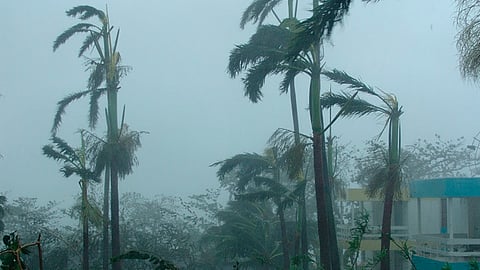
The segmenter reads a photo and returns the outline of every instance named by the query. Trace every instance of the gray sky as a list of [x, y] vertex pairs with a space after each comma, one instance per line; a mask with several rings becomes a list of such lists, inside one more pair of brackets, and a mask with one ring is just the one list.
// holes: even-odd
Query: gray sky
[[[138, 152], [139, 164], [135, 172], [121, 183], [121, 191], [138, 191], [150, 196], [157, 194], [182, 195], [198, 193], [218, 185], [211, 163], [245, 152], [261, 152], [269, 136], [278, 127], [291, 128], [289, 97], [278, 93], [278, 78], [268, 79], [265, 86], [263, 103], [251, 104], [244, 96], [240, 79], [231, 79], [225, 74], [229, 53], [235, 44], [245, 43], [255, 28], [239, 29], [239, 19], [249, 0], [170, 1], [114, 1], [108, 4], [111, 24], [121, 29], [119, 48], [124, 63], [133, 67], [132, 72], [122, 81], [118, 105], [126, 104], [126, 121], [133, 129], [151, 132], [142, 137], [143, 148]], [[459, 75], [454, 37], [456, 32], [453, 18], [455, 7], [453, 1], [386, 0], [366, 5], [357, 0], [343, 24], [335, 29], [332, 40], [325, 45], [326, 67], [344, 70], [350, 74], [397, 96], [405, 111], [402, 119], [403, 143], [408, 144], [419, 138], [433, 138], [435, 132], [445, 138], [465, 137], [468, 142], [479, 130], [476, 117], [480, 112], [478, 104], [480, 93], [475, 85], [464, 82]], [[64, 15], [67, 9], [82, 3], [104, 8], [95, 1], [49, 1], [6, 1], [2, 2], [0, 57], [0, 153], [4, 156], [0, 161], [0, 192], [7, 192], [8, 197], [31, 196], [46, 200], [69, 201], [79, 190], [76, 178], [65, 179], [58, 173], [59, 165], [41, 155], [41, 147], [47, 143], [57, 101], [68, 94], [84, 89], [88, 73], [84, 72], [83, 60], [76, 57], [82, 38], [72, 39], [53, 54], [52, 43], [57, 35], [78, 21]], [[376, 135], [383, 126], [380, 120], [370, 118], [358, 121], [347, 120], [335, 125], [335, 133], [345, 142], [359, 144]], [[87, 128], [87, 101], [82, 101], [68, 108], [59, 135], [75, 145], [79, 142], [78, 128]], [[307, 80], [301, 77], [297, 89], [302, 133], [310, 134], [307, 106]], [[304, 0], [300, 8], [304, 12], [311, 7]], [[331, 83], [324, 81], [323, 85], [328, 88]], [[98, 124], [104, 126], [103, 117]]]

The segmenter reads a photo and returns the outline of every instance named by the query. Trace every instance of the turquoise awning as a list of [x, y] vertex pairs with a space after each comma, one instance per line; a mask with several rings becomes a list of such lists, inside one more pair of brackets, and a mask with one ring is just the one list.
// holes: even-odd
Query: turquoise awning
[[476, 197], [480, 197], [480, 178], [437, 178], [439, 179], [415, 180], [410, 182], [410, 196], [413, 198], [449, 198]]

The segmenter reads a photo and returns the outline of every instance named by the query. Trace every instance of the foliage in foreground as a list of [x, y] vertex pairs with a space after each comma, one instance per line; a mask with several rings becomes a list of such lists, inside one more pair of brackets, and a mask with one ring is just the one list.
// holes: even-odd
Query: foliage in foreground
[[178, 270], [178, 269], [174, 264], [167, 260], [160, 258], [155, 255], [140, 251], [129, 251], [129, 252], [122, 254], [121, 255], [117, 257], [112, 259], [113, 262], [124, 260], [148, 260], [154, 267], [155, 265], [155, 270]]

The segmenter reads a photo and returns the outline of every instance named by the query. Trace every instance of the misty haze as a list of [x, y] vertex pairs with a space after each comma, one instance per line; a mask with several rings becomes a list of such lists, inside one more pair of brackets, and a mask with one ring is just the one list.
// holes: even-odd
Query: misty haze
[[468, 0], [445, 1], [299, 0], [116, 1], [49, 1], [2, 2], [0, 66], [0, 231], [3, 238], [0, 249], [1, 270], [38, 269], [168, 269], [357, 270], [363, 269], [480, 270], [480, 127], [477, 123], [480, 112], [480, 2]]

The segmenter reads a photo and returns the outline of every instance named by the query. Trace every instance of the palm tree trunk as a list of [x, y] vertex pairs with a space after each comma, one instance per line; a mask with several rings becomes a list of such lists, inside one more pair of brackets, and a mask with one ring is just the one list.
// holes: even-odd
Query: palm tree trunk
[[393, 206], [394, 188], [394, 182], [389, 178], [386, 188], [384, 203], [383, 216], [382, 221], [381, 244], [381, 249], [384, 253], [384, 257], [382, 258], [381, 265], [381, 270], [390, 270], [390, 246], [391, 224], [391, 219]]
[[389, 127], [389, 157], [387, 167], [388, 165], [388, 175], [387, 184], [385, 190], [384, 206], [382, 222], [381, 249], [385, 254], [385, 255], [381, 262], [381, 270], [390, 270], [390, 248], [391, 226], [391, 219], [393, 207], [394, 195], [396, 183], [399, 181], [400, 173], [400, 135], [399, 118], [401, 113], [398, 108], [398, 104], [395, 103], [390, 116], [391, 119]]
[[82, 263], [82, 269], [85, 270], [89, 270], [89, 233], [87, 207], [87, 188], [88, 188], [87, 184], [87, 180], [83, 179], [82, 178], [81, 182], [82, 194], [82, 236], [83, 242]]
[[326, 270], [331, 270], [331, 262], [329, 228], [328, 216], [326, 212], [327, 206], [326, 207], [325, 184], [325, 180], [323, 173], [323, 162], [324, 162], [322, 150], [323, 138], [323, 133], [314, 130], [313, 137], [314, 167], [315, 175], [315, 186], [317, 209], [317, 222], [319, 239], [320, 249], [320, 258], [321, 260], [320, 265]]
[[[306, 185], [304, 185], [300, 195], [298, 209], [298, 221], [295, 243], [295, 255], [301, 259], [304, 270], [308, 270], [308, 262], [307, 258], [308, 254], [308, 245], [307, 228], [305, 191]], [[290, 98], [291, 104], [294, 133], [295, 144], [299, 145], [300, 141], [299, 123], [298, 116], [298, 112], [296, 98], [296, 90], [294, 81], [292, 81], [289, 86], [290, 90]], [[294, 1], [289, 1], [289, 8], [291, 4], [290, 2]], [[306, 182], [306, 179], [301, 180]]]
[[282, 239], [283, 259], [283, 269], [285, 270], [289, 270], [290, 268], [290, 261], [288, 244], [288, 240], [286, 226], [285, 220], [284, 211], [279, 202], [278, 205], [278, 212], [280, 224]]
[[[120, 242], [119, 219], [119, 204], [118, 181], [118, 174], [117, 170], [115, 166], [111, 166], [111, 222], [112, 226], [111, 228], [112, 250], [112, 257], [114, 258], [120, 256]], [[112, 270], [121, 270], [121, 261], [117, 261], [112, 263]]]
[[[319, 235], [321, 264], [325, 270], [340, 270], [340, 261], [338, 253], [338, 247], [336, 233], [335, 222], [333, 214], [332, 200], [328, 180], [328, 169], [326, 161], [326, 155], [323, 119], [320, 101], [320, 75], [321, 71], [320, 58], [320, 42], [315, 42], [312, 52], [314, 61], [311, 78], [309, 95], [311, 126], [312, 124], [313, 136], [314, 166], [315, 176], [315, 186], [317, 205], [317, 213], [318, 231]], [[314, 1], [314, 8], [318, 5], [318, 1]]]
[[105, 169], [104, 191], [103, 206], [103, 233], [102, 262], [103, 270], [108, 270], [109, 266], [110, 251], [109, 232], [109, 195], [110, 187], [109, 189], [110, 183], [110, 171], [108, 165]]

